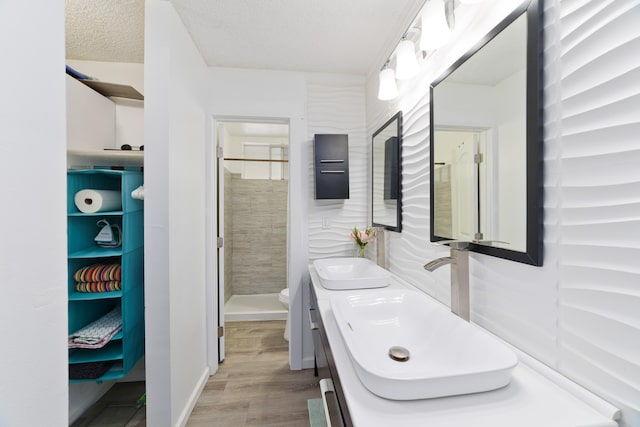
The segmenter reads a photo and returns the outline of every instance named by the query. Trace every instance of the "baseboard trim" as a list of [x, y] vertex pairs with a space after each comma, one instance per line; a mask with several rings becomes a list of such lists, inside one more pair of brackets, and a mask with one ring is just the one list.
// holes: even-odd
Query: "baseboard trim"
[[207, 367], [205, 367], [198, 381], [196, 386], [191, 394], [187, 404], [183, 409], [176, 423], [177, 426], [184, 427], [188, 421], [189, 417], [197, 402], [198, 398], [199, 398], [210, 375], [210, 369]]
[[310, 369], [315, 367], [315, 361], [314, 357], [304, 357], [302, 361], [302, 369]]

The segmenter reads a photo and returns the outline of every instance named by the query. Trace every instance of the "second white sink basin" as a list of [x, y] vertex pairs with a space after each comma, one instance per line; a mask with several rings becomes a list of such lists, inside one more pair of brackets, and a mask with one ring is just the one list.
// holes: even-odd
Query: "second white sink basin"
[[[443, 306], [431, 300], [423, 293], [406, 289], [380, 289], [355, 294], [331, 296], [331, 305], [337, 324], [358, 376], [365, 387], [375, 394], [388, 399], [405, 400], [432, 398], [488, 391], [509, 385], [511, 373], [518, 361], [514, 352], [498, 340], [455, 315]], [[408, 356], [406, 361], [394, 360], [390, 355], [392, 346], [394, 358], [402, 360]]]
[[327, 289], [336, 290], [347, 290], [386, 287], [390, 284], [390, 273], [373, 262], [365, 258], [346, 257], [342, 258], [326, 258], [313, 261], [314, 266], [318, 274], [322, 286]]

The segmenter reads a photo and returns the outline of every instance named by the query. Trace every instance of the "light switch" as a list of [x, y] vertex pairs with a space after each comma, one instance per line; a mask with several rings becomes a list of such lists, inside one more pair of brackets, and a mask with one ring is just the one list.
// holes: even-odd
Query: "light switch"
[[322, 216], [322, 229], [330, 229], [331, 227], [331, 221], [330, 217], [324, 216]]

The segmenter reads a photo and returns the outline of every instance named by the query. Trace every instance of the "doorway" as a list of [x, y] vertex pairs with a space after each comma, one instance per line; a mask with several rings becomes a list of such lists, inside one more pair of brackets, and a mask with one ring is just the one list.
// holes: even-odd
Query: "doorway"
[[492, 135], [489, 130], [481, 129], [453, 128], [454, 127], [435, 129], [436, 143], [434, 157], [434, 184], [436, 204], [434, 227], [436, 235], [469, 241], [483, 240], [486, 236], [490, 236], [494, 228], [493, 219], [487, 212], [487, 206], [491, 206], [495, 191], [492, 187], [493, 169], [496, 165], [495, 146], [492, 142]]
[[[287, 272], [289, 197], [289, 122], [284, 120], [272, 120], [236, 118], [216, 121], [215, 137], [218, 150], [218, 184], [217, 188], [218, 214], [218, 235], [224, 239], [218, 254], [218, 266], [219, 324], [229, 321], [258, 320], [286, 320], [288, 316], [286, 308], [280, 301], [280, 292], [288, 286]], [[224, 345], [221, 341], [220, 361], [224, 359]]]

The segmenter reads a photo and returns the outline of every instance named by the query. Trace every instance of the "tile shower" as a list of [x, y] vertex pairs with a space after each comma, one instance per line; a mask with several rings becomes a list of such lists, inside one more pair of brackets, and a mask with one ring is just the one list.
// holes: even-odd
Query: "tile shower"
[[288, 180], [250, 179], [242, 179], [240, 175], [225, 169], [225, 234], [225, 320], [240, 320], [286, 318], [286, 312], [278, 300], [278, 293], [287, 286], [287, 253], [286, 246], [287, 236]]

